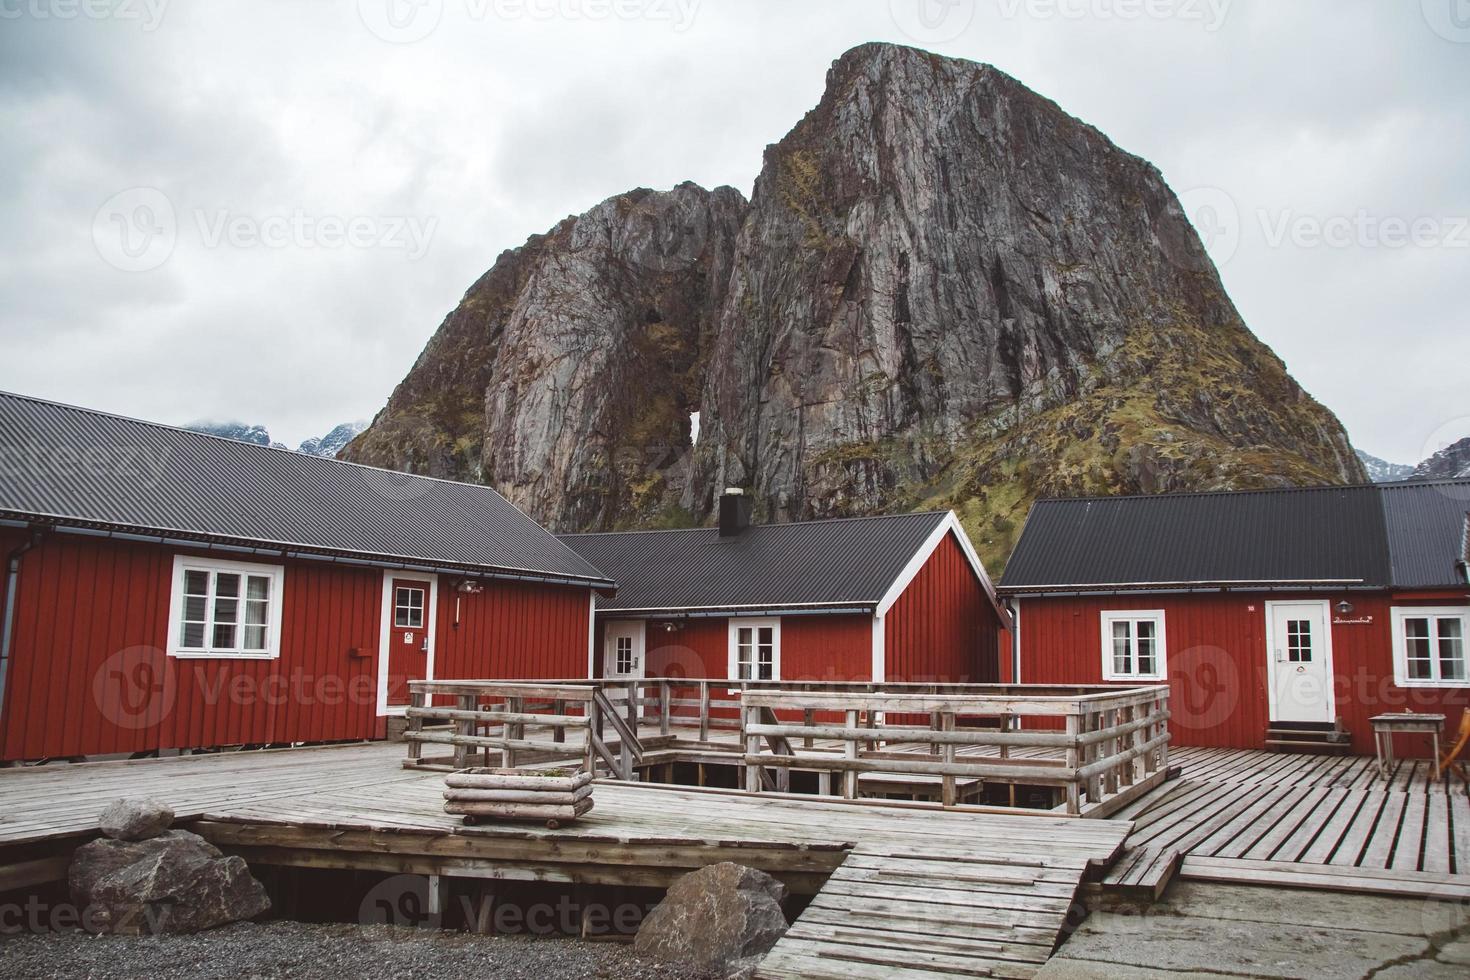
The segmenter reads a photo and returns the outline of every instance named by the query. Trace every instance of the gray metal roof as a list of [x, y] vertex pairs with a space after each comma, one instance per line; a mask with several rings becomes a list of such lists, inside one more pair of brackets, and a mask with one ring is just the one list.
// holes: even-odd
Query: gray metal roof
[[936, 512], [752, 526], [737, 537], [721, 538], [716, 528], [680, 530], [564, 535], [560, 539], [620, 583], [616, 599], [598, 602], [599, 610], [646, 610], [764, 608], [831, 605], [875, 606], [926, 541], [947, 518], [947, 512]]
[[95, 528], [156, 532], [164, 536], [265, 546], [411, 564], [610, 584], [604, 575], [490, 488], [432, 479], [246, 443], [13, 394], [0, 392], [0, 516]]
[[1294, 584], [1370, 588], [1415, 588], [1464, 584], [1455, 567], [1470, 486], [1469, 480], [1290, 489], [1043, 500], [1034, 504], [1001, 582], [1002, 591], [1205, 586], [1265, 587]]

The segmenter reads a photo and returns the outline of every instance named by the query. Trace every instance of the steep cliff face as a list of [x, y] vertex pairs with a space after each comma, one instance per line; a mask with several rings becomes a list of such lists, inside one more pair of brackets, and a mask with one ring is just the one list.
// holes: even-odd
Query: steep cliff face
[[1440, 450], [1417, 466], [1414, 470], [1411, 479], [1442, 479], [1470, 477], [1470, 436]]
[[[823, 99], [766, 157], [749, 207], [727, 188], [710, 194], [692, 186], [614, 199], [502, 258], [443, 326], [374, 426], [348, 448], [352, 459], [491, 482], [543, 521], [563, 530], [707, 518], [720, 486], [750, 488], [763, 518], [796, 519], [928, 506], [955, 506], [990, 561], [1002, 561], [1026, 507], [1037, 494], [1137, 492], [1362, 480], [1364, 471], [1336, 418], [1307, 395], [1241, 321], [1189, 222], [1157, 171], [994, 68], [889, 45], [864, 45], [834, 63]], [[685, 415], [701, 411], [701, 439], [691, 453]]]
[[349, 446], [343, 457], [418, 473], [490, 483], [530, 514], [557, 528], [628, 526], [668, 518], [670, 501], [681, 497], [687, 478], [691, 412], [696, 411], [709, 339], [730, 275], [734, 244], [748, 205], [738, 191], [685, 184], [665, 194], [642, 190], [620, 195], [501, 256], [443, 324], [371, 427]]

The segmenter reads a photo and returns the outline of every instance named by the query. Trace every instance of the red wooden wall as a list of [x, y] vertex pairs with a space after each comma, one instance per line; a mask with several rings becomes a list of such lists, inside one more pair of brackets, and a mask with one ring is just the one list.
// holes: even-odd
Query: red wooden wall
[[[841, 615], [781, 616], [781, 679], [792, 681], [861, 681], [870, 679], [872, 626], [869, 615]], [[646, 676], [670, 676], [726, 678], [728, 670], [728, 619], [722, 618], [688, 620], [680, 630], [669, 633], [658, 627], [659, 620], [649, 620], [646, 636]], [[600, 674], [602, 642], [600, 626], [598, 634], [598, 666]]]
[[[1470, 689], [1403, 688], [1394, 684], [1391, 608], [1396, 605], [1452, 605], [1465, 602], [1465, 596], [1414, 599], [1356, 593], [1344, 596], [1233, 593], [1210, 595], [1089, 597], [1021, 600], [1020, 608], [1022, 683], [1102, 683], [1100, 612], [1117, 609], [1165, 609], [1167, 663], [1171, 693], [1171, 733], [1174, 744], [1247, 748], [1262, 748], [1269, 719], [1265, 602], [1295, 599], [1348, 599], [1356, 607], [1350, 619], [1371, 618], [1371, 623], [1332, 625], [1334, 681], [1338, 720], [1351, 733], [1354, 752], [1367, 755], [1374, 751], [1369, 717], [1387, 711], [1443, 712], [1452, 731], [1470, 700]], [[1428, 742], [1400, 736], [1399, 751], [1426, 754]]]
[[[172, 659], [165, 654], [174, 549], [57, 534], [24, 556], [18, 586], [12, 658], [0, 734], [0, 758], [21, 759], [253, 743], [371, 738], [380, 731], [376, 710], [376, 658], [381, 607], [381, 571], [288, 561], [282, 600], [282, 657], [274, 660]], [[353, 648], [369, 655], [354, 658]]]
[[[435, 671], [437, 679], [569, 679], [586, 677], [590, 628], [590, 593], [589, 589], [508, 582], [485, 582], [481, 594], [458, 594], [455, 579], [441, 576], [438, 590]], [[458, 602], [458, 621], [456, 626], [456, 598]]]
[[956, 539], [948, 534], [884, 618], [886, 679], [891, 682], [990, 683], [1000, 680], [998, 653], [1000, 619]]
[[[242, 744], [365, 739], [382, 736], [385, 724], [377, 714], [377, 665], [383, 582], [382, 570], [297, 561], [285, 562], [280, 658], [271, 660], [170, 658], [165, 653], [174, 549], [54, 533], [22, 559], [10, 671], [0, 725], [0, 759], [30, 759]], [[487, 582], [483, 594], [462, 596], [459, 627], [454, 627], [454, 583], [441, 579], [436, 630], [436, 674], [440, 677], [582, 677], [586, 675], [590, 596], [586, 589]], [[0, 555], [23, 540], [15, 532], [0, 532]]]

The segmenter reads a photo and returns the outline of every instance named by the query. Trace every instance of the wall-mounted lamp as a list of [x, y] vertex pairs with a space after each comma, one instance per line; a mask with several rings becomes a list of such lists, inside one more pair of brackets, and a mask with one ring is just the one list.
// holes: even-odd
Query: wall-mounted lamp
[[1349, 601], [1344, 599], [1338, 602], [1335, 607], [1338, 614], [1345, 616], [1354, 612], [1355, 608], [1353, 604]]
[[661, 624], [664, 632], [672, 634], [683, 629], [685, 627], [682, 623], [674, 621], [667, 621]]

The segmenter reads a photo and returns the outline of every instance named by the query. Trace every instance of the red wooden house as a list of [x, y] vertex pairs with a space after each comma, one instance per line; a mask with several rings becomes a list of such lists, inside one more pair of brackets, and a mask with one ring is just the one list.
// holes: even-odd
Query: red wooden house
[[1349, 744], [1358, 753], [1373, 753], [1372, 715], [1408, 711], [1444, 713], [1452, 730], [1470, 700], [1466, 637], [1470, 630], [1470, 583], [1466, 569], [1470, 479], [1363, 486], [1040, 501], [1033, 507], [1001, 583], [1015, 614], [1014, 656], [1022, 683], [1138, 682], [1167, 679], [1171, 687], [1172, 734], [1175, 744], [1252, 748], [1318, 748]]
[[620, 584], [615, 599], [598, 599], [593, 677], [695, 677], [793, 681], [988, 682], [998, 680], [999, 637], [1009, 620], [960, 522], [949, 511], [752, 526], [749, 499], [736, 491], [726, 491], [717, 528], [573, 535], [560, 539]]
[[7, 557], [0, 659], [0, 762], [214, 746], [380, 738], [388, 716], [403, 711], [410, 677], [575, 677], [586, 670], [595, 593], [614, 584], [492, 490], [272, 449], [0, 392], [0, 553]]

